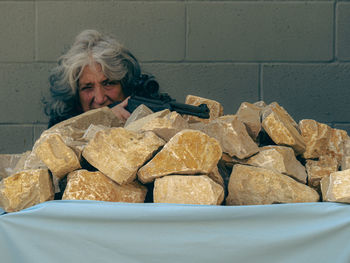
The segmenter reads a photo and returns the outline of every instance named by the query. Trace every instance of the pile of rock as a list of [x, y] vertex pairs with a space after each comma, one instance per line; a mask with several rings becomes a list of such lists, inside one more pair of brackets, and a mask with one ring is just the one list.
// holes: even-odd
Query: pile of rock
[[275, 102], [268, 105], [262, 102], [251, 104], [246, 102], [242, 103], [236, 114], [223, 116], [223, 109], [219, 102], [189, 95], [185, 102], [194, 105], [206, 103], [210, 109], [210, 119], [201, 119], [191, 116], [185, 116], [166, 110], [154, 113], [143, 105], [136, 109], [126, 123], [119, 121], [108, 108], [93, 110], [58, 124], [44, 132], [35, 144], [32, 151], [19, 155], [0, 155], [0, 174], [3, 178], [0, 184], [0, 205], [8, 212], [18, 211], [27, 207], [59, 197], [66, 200], [96, 200], [118, 202], [146, 202], [218, 205], [249, 205], [322, 201], [350, 202], [350, 139], [346, 132], [312, 120], [302, 120], [298, 125], [286, 111]]

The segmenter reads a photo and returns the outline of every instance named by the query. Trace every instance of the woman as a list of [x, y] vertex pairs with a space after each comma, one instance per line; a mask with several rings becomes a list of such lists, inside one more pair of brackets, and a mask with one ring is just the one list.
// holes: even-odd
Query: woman
[[111, 109], [118, 118], [126, 120], [131, 114], [125, 109], [128, 98], [136, 87], [140, 89], [149, 76], [141, 74], [140, 66], [137, 60], [130, 52], [114, 39], [108, 36], [101, 34], [94, 30], [85, 30], [78, 35], [74, 43], [68, 52], [59, 58], [58, 66], [54, 68], [50, 78], [50, 86], [51, 100], [46, 102], [45, 113], [50, 117], [49, 126], [50, 127], [59, 122], [77, 115], [92, 109], [103, 107], [118, 101], [123, 101]]

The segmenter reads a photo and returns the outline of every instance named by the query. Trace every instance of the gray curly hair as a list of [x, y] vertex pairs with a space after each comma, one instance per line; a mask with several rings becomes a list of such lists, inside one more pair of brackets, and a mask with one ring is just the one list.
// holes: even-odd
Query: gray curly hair
[[75, 41], [67, 53], [61, 56], [58, 61], [58, 64], [52, 71], [49, 79], [50, 83], [50, 100], [45, 102], [45, 112], [50, 118], [49, 127], [61, 121], [82, 113], [80, 106], [78, 91], [78, 85], [79, 79], [85, 66], [97, 63], [101, 65], [102, 71], [108, 79], [113, 80], [120, 81], [125, 98], [130, 95], [133, 84], [140, 76], [141, 72], [140, 66], [137, 60], [131, 53], [116, 40], [110, 36], [104, 35], [95, 30], [84, 30], [76, 37]]

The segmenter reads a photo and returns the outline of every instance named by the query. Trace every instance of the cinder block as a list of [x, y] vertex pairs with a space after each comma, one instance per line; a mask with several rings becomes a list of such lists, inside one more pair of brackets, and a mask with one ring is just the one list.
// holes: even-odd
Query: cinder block
[[34, 60], [35, 40], [34, 33], [35, 17], [34, 2], [0, 2], [0, 37], [1, 41], [0, 56], [0, 62], [25, 62]]
[[11, 153], [9, 154], [16, 153], [21, 153], [31, 149], [33, 145], [33, 129], [32, 125], [0, 125], [0, 153], [2, 154]]
[[0, 123], [10, 123], [14, 124], [23, 123], [47, 122], [47, 118], [44, 114], [42, 100], [43, 96], [48, 96], [49, 92], [49, 84], [48, 80], [49, 74], [49, 70], [54, 66], [51, 64], [34, 64], [30, 63], [28, 64], [0, 64], [0, 113], [1, 111], [0, 119]]
[[85, 29], [95, 29], [101, 32], [114, 35], [118, 40], [131, 50], [134, 55], [141, 61], [176, 60], [183, 60], [185, 51], [185, 5], [181, 2], [160, 2], [96, 1], [78, 2], [70, 1], [68, 2], [37, 2], [38, 10], [38, 59], [41, 61], [55, 61], [59, 55], [63, 54], [70, 46], [73, 42], [76, 35]]
[[336, 14], [337, 20], [337, 53], [338, 59], [343, 61], [348, 60], [350, 60], [350, 3], [348, 2], [340, 2], [342, 3], [337, 3], [337, 16]]
[[349, 87], [350, 79], [350, 64], [310, 64], [309, 65], [295, 64], [291, 65], [285, 64], [264, 65], [262, 71], [263, 77], [263, 98], [267, 103], [276, 101], [288, 111], [296, 121], [303, 119], [313, 119], [317, 121], [325, 123], [342, 122], [350, 122], [350, 109], [349, 105], [350, 91]]
[[255, 2], [236, 2], [196, 2], [188, 5], [189, 29], [187, 59], [197, 61], [213, 60], [228, 61], [330, 61], [333, 57], [333, 12], [334, 8], [332, 2], [299, 2], [279, 1], [269, 2], [265, 1]]
[[217, 63], [213, 64], [201, 63], [167, 64], [154, 64], [152, 63], [143, 65], [143, 69], [147, 72], [152, 73], [160, 83], [161, 91], [167, 93], [173, 98], [181, 103], [185, 102], [186, 95], [190, 94], [218, 101], [223, 105], [225, 114], [234, 114], [238, 109], [242, 101], [253, 102], [259, 100], [258, 95], [259, 69], [257, 64], [247, 64]]

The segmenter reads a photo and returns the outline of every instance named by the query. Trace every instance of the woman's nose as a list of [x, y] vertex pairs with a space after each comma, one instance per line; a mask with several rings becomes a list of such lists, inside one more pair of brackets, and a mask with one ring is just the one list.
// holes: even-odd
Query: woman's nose
[[95, 88], [94, 101], [98, 104], [102, 104], [104, 103], [106, 99], [105, 92], [103, 88], [99, 86]]

